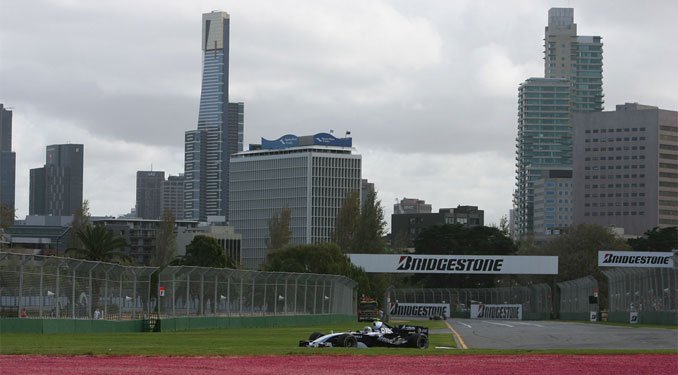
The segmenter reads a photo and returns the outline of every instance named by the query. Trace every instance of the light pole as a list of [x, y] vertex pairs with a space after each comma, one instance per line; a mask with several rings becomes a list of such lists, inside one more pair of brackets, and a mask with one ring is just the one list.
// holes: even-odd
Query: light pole
[[57, 237], [56, 242], [56, 255], [58, 258], [59, 254], [59, 243], [60, 239], [68, 233], [72, 227], [73, 226], [69, 226]]

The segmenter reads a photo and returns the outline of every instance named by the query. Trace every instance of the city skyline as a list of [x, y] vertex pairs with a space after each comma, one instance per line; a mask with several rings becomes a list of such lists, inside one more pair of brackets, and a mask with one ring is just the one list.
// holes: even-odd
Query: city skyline
[[[677, 30], [669, 15], [678, 13], [677, 4], [660, 1], [639, 9], [634, 2], [520, 2], [490, 4], [425, 2], [419, 5], [397, 2], [324, 4], [301, 2], [239, 4], [235, 2], [166, 3], [138, 9], [126, 3], [99, 2], [95, 7], [74, 0], [66, 5], [45, 3], [38, 7], [9, 3], [0, 18], [0, 73], [3, 77], [0, 102], [13, 111], [13, 149], [17, 153], [16, 197], [19, 219], [28, 213], [28, 170], [41, 163], [42, 151], [47, 144], [80, 143], [86, 146], [84, 194], [95, 215], [120, 215], [134, 205], [135, 172], [153, 166], [170, 174], [183, 173], [183, 131], [195, 128], [200, 94], [200, 61], [195, 41], [200, 38], [199, 15], [217, 8], [231, 14], [231, 100], [248, 103], [245, 144], [287, 133], [351, 132], [357, 152], [363, 156], [363, 177], [374, 183], [388, 218], [395, 198], [420, 198], [437, 209], [472, 204], [485, 211], [487, 224], [497, 223], [511, 209], [515, 167], [516, 89], [525, 78], [543, 76], [543, 29], [549, 7], [573, 7], [580, 35], [602, 35], [605, 46], [605, 108], [632, 101], [675, 111], [678, 101], [678, 78], [672, 65], [678, 55], [678, 47], [660, 41]], [[22, 32], [21, 15], [30, 11], [37, 28]], [[94, 18], [102, 27], [87, 27]], [[139, 39], [129, 43], [132, 33]]]

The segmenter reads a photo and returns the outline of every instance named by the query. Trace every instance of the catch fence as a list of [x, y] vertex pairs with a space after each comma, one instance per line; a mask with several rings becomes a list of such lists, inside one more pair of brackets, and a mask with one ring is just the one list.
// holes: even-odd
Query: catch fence
[[592, 276], [589, 276], [581, 278], [557, 283], [560, 291], [560, 303], [559, 310], [561, 318], [566, 319], [584, 319], [592, 311], [598, 311], [598, 302], [590, 299], [590, 297], [598, 297], [598, 281]]
[[0, 317], [127, 320], [144, 318], [156, 314], [163, 318], [194, 316], [257, 316], [342, 314], [351, 315], [355, 313], [355, 282], [343, 276], [301, 273], [266, 272], [180, 266], [161, 269], [154, 267], [137, 267], [69, 258], [0, 252]]
[[609, 312], [626, 312], [630, 311], [647, 312], [676, 312], [678, 308], [678, 287], [677, 282], [678, 268], [615, 268], [602, 271], [608, 280], [609, 288]]

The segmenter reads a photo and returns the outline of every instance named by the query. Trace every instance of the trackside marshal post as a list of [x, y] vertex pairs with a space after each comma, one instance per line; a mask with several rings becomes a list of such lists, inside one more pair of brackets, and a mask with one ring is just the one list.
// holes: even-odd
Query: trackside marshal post
[[349, 258], [353, 264], [362, 268], [369, 273], [430, 273], [455, 274], [558, 274], [558, 256], [503, 256], [447, 255], [416, 255], [394, 254], [349, 254]]

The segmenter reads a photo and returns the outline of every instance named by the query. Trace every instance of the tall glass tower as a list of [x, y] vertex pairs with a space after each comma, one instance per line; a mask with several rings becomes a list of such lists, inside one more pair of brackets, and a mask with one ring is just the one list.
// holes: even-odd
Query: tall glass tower
[[513, 200], [514, 214], [514, 237], [519, 238], [532, 233], [534, 229], [534, 183], [552, 171], [572, 171], [573, 130], [570, 121], [573, 112], [603, 111], [602, 72], [602, 44], [600, 36], [578, 36], [572, 8], [551, 8], [548, 13], [548, 25], [545, 29], [544, 78], [529, 78], [518, 87], [518, 135], [516, 139], [516, 180]]
[[229, 27], [230, 22], [228, 13], [219, 11], [202, 14], [202, 46], [203, 57], [202, 84], [197, 129], [185, 132], [185, 157], [184, 218], [188, 220], [206, 220], [208, 216], [224, 216], [228, 221], [228, 189], [229, 159], [231, 154], [242, 151], [242, 115], [239, 118], [239, 123], [232, 123], [235, 116], [229, 114], [229, 108], [238, 108], [241, 115], [244, 104], [237, 106], [229, 105]]
[[0, 204], [11, 210], [15, 210], [15, 182], [16, 154], [12, 150], [12, 111], [6, 109], [0, 102]]

